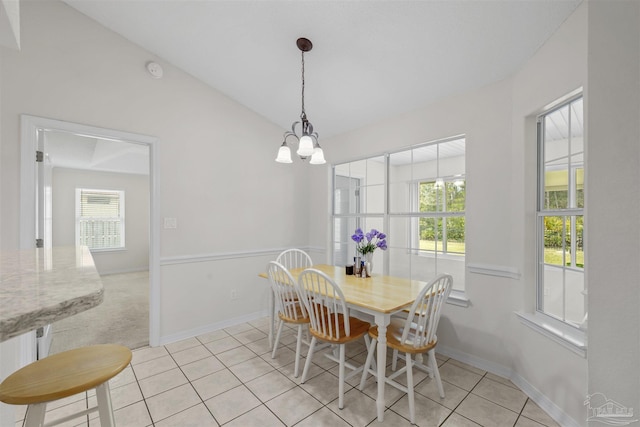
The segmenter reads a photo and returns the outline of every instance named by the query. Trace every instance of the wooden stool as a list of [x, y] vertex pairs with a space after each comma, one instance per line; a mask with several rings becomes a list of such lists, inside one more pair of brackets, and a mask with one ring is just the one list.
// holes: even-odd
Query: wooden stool
[[128, 348], [120, 345], [106, 344], [83, 347], [52, 355], [23, 367], [6, 378], [0, 385], [0, 401], [9, 404], [28, 405], [25, 422], [26, 427], [43, 427], [47, 402], [66, 397], [95, 388], [98, 405], [83, 411], [49, 422], [46, 426], [55, 425], [85, 415], [98, 410], [101, 427], [115, 426], [108, 381], [122, 371], [131, 362], [132, 354]]

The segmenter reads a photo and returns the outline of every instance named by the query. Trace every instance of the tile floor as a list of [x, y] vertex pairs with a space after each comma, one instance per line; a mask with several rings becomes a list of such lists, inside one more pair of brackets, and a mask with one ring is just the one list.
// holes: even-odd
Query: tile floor
[[[384, 423], [377, 423], [375, 399], [378, 388], [371, 376], [363, 392], [358, 391], [359, 376], [345, 385], [345, 407], [341, 411], [337, 406], [338, 389], [337, 364], [317, 353], [305, 385], [293, 376], [295, 345], [294, 329], [285, 327], [276, 358], [271, 360], [268, 341], [269, 318], [261, 319], [156, 348], [145, 347], [134, 351], [131, 365], [111, 381], [111, 393], [118, 427], [131, 427], [286, 426], [410, 426], [408, 419], [408, 403], [406, 394], [387, 386]], [[490, 427], [509, 426], [524, 427], [557, 426], [557, 424], [510, 381], [449, 358], [437, 356], [446, 396], [440, 400], [435, 383], [423, 373], [416, 373], [416, 421], [418, 426], [481, 426]], [[46, 420], [50, 420], [95, 404], [95, 393], [89, 392], [51, 403]], [[366, 355], [364, 342], [348, 345], [346, 356], [361, 365]], [[67, 426], [100, 426], [97, 413], [60, 425]], [[25, 407], [20, 407], [17, 424], [21, 426]]]

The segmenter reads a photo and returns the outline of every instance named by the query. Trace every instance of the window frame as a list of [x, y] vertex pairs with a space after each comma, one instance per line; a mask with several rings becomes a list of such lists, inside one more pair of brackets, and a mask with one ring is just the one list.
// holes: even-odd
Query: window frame
[[[452, 211], [448, 210], [447, 205], [446, 188], [448, 183], [455, 185], [456, 180], [463, 180], [466, 191], [466, 173], [448, 177], [434, 177], [417, 180], [412, 184], [411, 197], [412, 195], [411, 206], [418, 206], [414, 211], [418, 213], [412, 221], [412, 226], [416, 231], [410, 237], [410, 248], [419, 248], [413, 251], [420, 256], [432, 256], [436, 255], [444, 257], [465, 257], [466, 253], [466, 244], [465, 247], [465, 252], [455, 252], [446, 250], [448, 246], [447, 229], [447, 219], [460, 217], [465, 218], [465, 226], [466, 224], [466, 193], [465, 196], [465, 210], [459, 211]], [[420, 240], [420, 225], [419, 223], [421, 218], [432, 218], [437, 221], [443, 219], [442, 228], [442, 250], [437, 250], [437, 243], [440, 241], [436, 239], [436, 249], [432, 250], [428, 249], [421, 249], [419, 246]], [[445, 196], [441, 198], [442, 205], [440, 206], [443, 210], [429, 211], [420, 211], [420, 185], [433, 182], [435, 186], [440, 179]], [[465, 244], [466, 242], [466, 232], [465, 234]]]
[[[354, 225], [363, 229], [370, 229], [372, 224], [382, 224], [381, 229], [387, 233], [390, 228], [390, 222], [391, 218], [415, 217], [417, 222], [420, 217], [436, 217], [445, 219], [453, 216], [466, 218], [466, 201], [464, 211], [448, 212], [419, 212], [419, 182], [427, 182], [426, 178], [404, 181], [409, 184], [409, 188], [405, 187], [409, 198], [410, 212], [392, 212], [391, 195], [393, 185], [403, 182], [392, 182], [390, 177], [391, 157], [395, 154], [412, 151], [423, 147], [442, 144], [462, 139], [466, 143], [466, 135], [463, 134], [388, 151], [363, 157], [332, 164], [331, 169], [330, 192], [332, 199], [330, 216], [331, 220], [331, 259], [336, 263], [344, 260], [336, 260], [336, 250], [348, 252], [355, 244], [349, 240], [345, 242], [339, 240], [341, 236], [336, 236], [337, 220], [353, 220]], [[337, 212], [336, 186], [337, 176], [360, 179], [360, 189], [381, 185], [375, 177], [374, 182], [369, 182], [368, 171], [368, 165], [363, 174], [354, 173], [353, 166], [360, 162], [383, 158], [383, 164], [384, 176], [382, 184], [384, 189], [384, 203], [382, 212], [363, 212], [367, 206], [364, 194], [359, 196], [359, 212]], [[442, 259], [453, 258], [466, 264], [466, 257], [464, 253], [456, 253], [422, 250], [411, 244], [420, 238], [420, 231], [417, 223], [410, 222], [410, 232], [402, 238], [406, 238], [407, 254], [419, 252], [418, 256], [437, 257]], [[453, 289], [448, 302], [454, 304], [467, 307], [470, 303], [465, 294], [463, 289]], [[452, 183], [456, 180], [463, 179], [466, 191], [466, 168], [462, 174], [438, 177]], [[387, 275], [389, 268], [388, 254], [383, 252], [384, 261], [380, 271]], [[349, 164], [348, 172], [336, 170]], [[439, 153], [436, 160], [440, 161]], [[411, 163], [415, 162], [412, 156]], [[466, 145], [464, 155], [466, 158]]]
[[[576, 264], [577, 242], [578, 237], [577, 228], [578, 217], [583, 217], [583, 227], [581, 235], [584, 240], [584, 220], [585, 204], [581, 207], [576, 206], [576, 195], [578, 191], [576, 180], [576, 172], [581, 168], [583, 172], [586, 168], [584, 138], [584, 114], [583, 119], [583, 139], [582, 162], [576, 165], [572, 164], [571, 140], [573, 136], [571, 104], [579, 100], [584, 100], [583, 91], [579, 90], [560, 99], [536, 116], [537, 167], [536, 210], [536, 277], [535, 284], [536, 288], [535, 313], [534, 318], [542, 319], [539, 323], [551, 325], [551, 329], [559, 330], [577, 342], [583, 342], [583, 332], [586, 328], [586, 322], [578, 323], [567, 319], [567, 309], [565, 300], [567, 283], [566, 272], [582, 272], [584, 292], [586, 292], [586, 282], [584, 282], [584, 263], [581, 268]], [[567, 127], [568, 131], [567, 178], [567, 207], [550, 209], [545, 207], [547, 192], [545, 186], [547, 168], [545, 162], [545, 150], [547, 141], [545, 137], [545, 118], [565, 107], [569, 110]], [[562, 246], [562, 265], [557, 265], [545, 262], [545, 227], [544, 220], [551, 217], [563, 217]], [[545, 272], [546, 268], [562, 270], [562, 313], [561, 317], [544, 309], [545, 286]], [[566, 265], [566, 252], [570, 251], [570, 265]], [[570, 230], [566, 231], [565, 224], [568, 219], [570, 223]], [[570, 236], [569, 248], [566, 244], [566, 233]], [[587, 250], [583, 239], [583, 251]], [[584, 312], [586, 317], [587, 308], [585, 307]]]
[[85, 217], [81, 216], [81, 205], [83, 192], [87, 192], [111, 194], [117, 194], [119, 206], [118, 207], [119, 213], [118, 217], [94, 217], [96, 218], [117, 219], [119, 224], [120, 246], [115, 246], [99, 247], [93, 248], [87, 245], [91, 252], [106, 252], [126, 250], [126, 242], [125, 225], [126, 221], [125, 214], [125, 191], [123, 190], [100, 189], [94, 188], [86, 188], [76, 187], [75, 192], [75, 242], [77, 246], [82, 245], [81, 240], [81, 221], [85, 218], [95, 218], [93, 217]]

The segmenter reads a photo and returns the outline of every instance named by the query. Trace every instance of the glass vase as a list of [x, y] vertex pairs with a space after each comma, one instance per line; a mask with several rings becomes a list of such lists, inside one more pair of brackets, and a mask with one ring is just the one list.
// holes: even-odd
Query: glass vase
[[372, 262], [373, 254], [372, 252], [370, 253], [365, 254], [366, 264], [366, 276], [369, 277], [371, 276], [372, 272]]

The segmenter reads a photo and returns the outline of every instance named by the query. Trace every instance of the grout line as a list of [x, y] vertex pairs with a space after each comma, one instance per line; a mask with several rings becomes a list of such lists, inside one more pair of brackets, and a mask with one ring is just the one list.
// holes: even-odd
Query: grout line
[[[261, 404], [244, 412], [225, 422], [227, 424], [262, 406], [278, 420], [286, 425], [286, 423], [266, 404], [293, 390], [297, 392], [303, 391], [304, 393], [320, 403], [319, 408], [300, 419], [296, 424], [312, 417], [325, 408], [347, 424], [353, 427], [360, 427], [360, 425], [354, 426], [339, 413], [332, 410], [329, 406], [338, 399], [338, 397], [326, 403], [324, 403], [304, 388], [293, 376], [293, 366], [295, 361], [282, 365], [283, 364], [275, 365], [270, 363], [267, 359], [271, 355], [271, 350], [258, 354], [264, 350], [263, 344], [258, 345], [254, 348], [250, 347], [251, 344], [268, 338], [268, 334], [265, 330], [268, 326], [266, 324], [260, 327], [247, 322], [249, 328], [238, 333], [241, 334], [259, 331], [264, 337], [245, 343], [238, 340], [240, 346], [217, 353], [220, 354], [242, 348], [250, 351], [254, 355], [249, 359], [233, 365], [229, 365], [218, 358], [206, 345], [219, 340], [226, 339], [230, 337], [235, 339], [230, 333], [223, 329], [226, 335], [204, 343], [198, 336], [194, 337], [198, 344], [190, 347], [173, 352], [169, 351], [166, 345], [162, 346], [165, 353], [160, 356], [147, 360], [141, 363], [151, 362], [168, 354], [187, 381], [188, 382], [179, 386], [189, 384], [199, 398], [199, 402], [194, 405], [173, 414], [167, 416], [163, 420], [170, 418], [189, 410], [201, 404], [203, 404], [214, 421], [220, 425], [218, 421], [204, 401], [201, 395], [195, 388], [192, 380], [187, 377], [183, 368], [191, 363], [195, 363], [211, 356], [220, 363], [221, 369], [217, 371], [210, 373], [196, 379], [197, 380], [224, 370], [228, 371], [233, 377], [239, 381], [239, 385], [216, 395], [219, 396], [235, 388], [242, 386], [252, 394]], [[294, 383], [294, 387], [283, 392], [264, 401], [257, 396], [246, 384], [250, 382], [275, 372], [279, 372], [278, 373]], [[503, 406], [485, 397], [473, 393], [483, 379], [486, 378], [497, 384], [507, 387], [506, 385], [487, 376], [489, 372], [485, 372], [478, 381], [473, 385], [469, 391], [463, 389], [443, 379], [441, 381], [452, 385], [464, 391], [464, 396], [456, 406], [452, 409], [440, 425], [446, 423], [454, 413], [459, 416], [478, 424], [478, 422], [456, 412], [456, 411], [462, 404], [472, 394], [477, 397], [517, 414], [515, 425], [521, 417], [524, 409], [530, 399], [525, 400], [524, 404], [520, 409], [519, 413]], [[231, 369], [256, 358], [260, 361], [267, 363], [271, 369], [267, 372], [259, 375], [247, 381], [242, 381]], [[210, 355], [200, 359], [194, 360], [184, 364], [179, 364], [174, 356], [174, 354], [199, 348], [204, 347]], [[146, 396], [142, 392], [140, 381], [133, 365], [130, 365], [134, 380], [142, 396], [143, 401], [151, 422], [150, 426], [155, 426], [156, 422], [151, 415]], [[323, 367], [312, 361], [312, 366], [318, 367], [318, 374], [307, 379], [306, 384], [311, 380], [327, 373], [336, 378], [338, 376], [330, 371], [336, 368], [334, 364], [327, 368]], [[408, 422], [408, 419], [403, 415], [390, 408], [394, 405], [406, 395], [401, 393], [400, 397], [392, 402], [385, 402], [385, 413], [397, 415]], [[454, 359], [448, 358], [440, 365], [441, 360], [437, 360], [440, 369], [445, 365], [449, 364], [461, 369], [472, 374], [479, 375], [478, 373], [466, 368], [453, 363]], [[295, 341], [288, 344], [280, 343], [279, 350], [285, 348], [295, 354]], [[345, 382], [345, 394], [353, 392], [353, 390], [359, 390], [357, 385], [352, 385], [348, 382]], [[348, 360], [353, 361], [354, 359], [362, 357], [362, 353], [368, 351], [363, 345], [362, 350], [352, 355]], [[301, 361], [303, 366], [306, 361], [308, 353], [303, 350], [301, 352]], [[439, 402], [431, 398], [420, 393], [415, 393], [448, 409]], [[428, 375], [414, 385], [414, 389], [424, 382], [430, 380]], [[282, 329], [286, 336], [295, 332], [293, 327], [288, 329]], [[89, 395], [85, 391], [85, 397], [86, 407], [89, 403]], [[90, 426], [89, 415], [86, 416], [87, 421], [81, 425]], [[117, 410], [121, 410], [126, 407], [138, 403], [132, 402]], [[372, 422], [366, 425], [373, 426], [378, 418], [374, 418]], [[177, 387], [173, 387], [151, 397], [159, 395]], [[291, 375], [285, 372], [290, 366], [292, 371]], [[363, 392], [367, 398], [376, 401], [371, 396]], [[168, 372], [164, 371], [155, 374], [148, 378]], [[315, 357], [321, 356], [321, 352], [316, 352]]]
[[[129, 365], [131, 369], [133, 377], [142, 397], [142, 400], [144, 404], [148, 414], [151, 421], [151, 426], [155, 426], [155, 424], [154, 420], [147, 403], [147, 400], [141, 388], [140, 383], [137, 376], [132, 364], [130, 363]], [[115, 415], [115, 410], [114, 413]]]
[[515, 421], [514, 426], [517, 425], [517, 424], [521, 417], [523, 417], [522, 413], [527, 404], [530, 399], [527, 397], [524, 404], [520, 410], [518, 414], [518, 416]]
[[[480, 424], [456, 412], [457, 408], [468, 398], [471, 393], [471, 390], [468, 391], [460, 387], [441, 379], [441, 380], [450, 384], [465, 391], [466, 393], [465, 395], [456, 406], [452, 409], [450, 413], [440, 425], [442, 425], [450, 418], [452, 414], [456, 413], [456, 414], [477, 424]], [[452, 358], [448, 358], [441, 366], [443, 366], [448, 363], [451, 359]], [[455, 363], [451, 363], [451, 365], [462, 368], [455, 364]], [[475, 389], [475, 384], [472, 388], [472, 391], [474, 387]], [[439, 366], [438, 369], [440, 368]], [[472, 371], [467, 371], [470, 372]], [[478, 383], [480, 382], [479, 380]]]
[[[205, 346], [205, 347], [225, 368], [227, 370], [240, 382], [240, 385], [245, 387], [260, 403], [260, 405], [253, 408], [243, 413], [238, 415], [227, 422], [227, 423], [232, 421], [254, 410], [260, 406], [265, 406], [265, 408], [273, 414], [278, 420], [282, 422], [286, 425], [278, 416], [274, 413], [270, 409], [250, 388], [246, 386], [245, 381], [243, 381], [232, 371], [230, 366], [228, 366], [223, 362], [218, 359], [216, 355], [212, 352]], [[206, 404], [200, 395], [194, 387], [194, 389], [207, 409], [208, 409], [216, 423], [220, 424]], [[256, 355], [255, 357], [259, 359], [264, 361], [261, 355], [258, 354], [244, 343], [241, 343], [241, 346], [246, 348], [251, 351]], [[272, 372], [278, 371], [276, 367], [270, 364], [269, 365], [274, 369], [253, 379], [259, 378]], [[259, 329], [252, 325], [251, 326], [255, 329], [263, 333], [263, 331]], [[225, 393], [230, 390], [228, 390], [218, 395], [220, 395]], [[231, 336], [226, 330], [225, 332]], [[238, 364], [245, 363], [241, 362]], [[237, 366], [236, 364], [232, 366]], [[236, 388], [241, 386], [237, 386]]]

